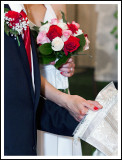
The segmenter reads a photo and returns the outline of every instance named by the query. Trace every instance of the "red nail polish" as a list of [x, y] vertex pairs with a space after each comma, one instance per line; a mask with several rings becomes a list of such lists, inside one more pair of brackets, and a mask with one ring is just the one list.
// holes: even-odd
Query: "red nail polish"
[[98, 108], [96, 107], [94, 107], [94, 110], [98, 110]]
[[63, 74], [63, 72], [60, 73]]

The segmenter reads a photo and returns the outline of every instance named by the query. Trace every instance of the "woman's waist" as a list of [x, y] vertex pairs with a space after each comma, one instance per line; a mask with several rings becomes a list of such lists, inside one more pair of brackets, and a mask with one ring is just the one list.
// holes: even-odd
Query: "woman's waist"
[[49, 65], [44, 65], [40, 64], [40, 68], [41, 70], [45, 69], [43, 70], [48, 69], [57, 70], [54, 65], [48, 64]]

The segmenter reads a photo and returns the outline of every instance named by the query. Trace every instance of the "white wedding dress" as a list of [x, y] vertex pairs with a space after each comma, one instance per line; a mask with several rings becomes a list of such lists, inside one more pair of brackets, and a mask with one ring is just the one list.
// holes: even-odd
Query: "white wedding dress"
[[[57, 135], [41, 131], [38, 130], [37, 133], [37, 155], [46, 156], [73, 156], [71, 155], [81, 156], [82, 154], [80, 139], [78, 142], [77, 147], [74, 145], [72, 137], [68, 137], [62, 136]], [[41, 75], [45, 77], [50, 84], [52, 84], [55, 88], [60, 89], [67, 89], [69, 86], [68, 82], [68, 78], [61, 75], [59, 70], [58, 70], [52, 65], [40, 65], [40, 71]], [[50, 22], [52, 18], [57, 18], [55, 13], [51, 5], [49, 4], [44, 4], [47, 10], [44, 18], [44, 22], [48, 21]], [[31, 29], [34, 25], [30, 20], [30, 27]]]

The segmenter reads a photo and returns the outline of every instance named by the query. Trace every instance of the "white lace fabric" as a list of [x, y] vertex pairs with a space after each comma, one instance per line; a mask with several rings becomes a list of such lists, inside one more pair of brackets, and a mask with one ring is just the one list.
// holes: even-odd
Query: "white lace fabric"
[[95, 100], [99, 102], [103, 107], [101, 110], [94, 112], [90, 110], [83, 120], [80, 122], [76, 129], [74, 133], [74, 139], [76, 143], [77, 141], [78, 137], [79, 138], [85, 141], [90, 144], [96, 148], [100, 151], [107, 156], [115, 156], [117, 155], [118, 147], [118, 107], [117, 103], [118, 97], [118, 92], [114, 86], [113, 82], [110, 82], [105, 88], [101, 90]]

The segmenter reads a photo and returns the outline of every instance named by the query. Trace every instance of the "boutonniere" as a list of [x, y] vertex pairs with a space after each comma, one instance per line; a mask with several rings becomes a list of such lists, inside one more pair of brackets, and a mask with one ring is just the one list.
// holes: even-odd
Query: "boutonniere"
[[23, 34], [23, 31], [27, 29], [27, 25], [28, 27], [29, 25], [28, 19], [24, 11], [23, 10], [19, 13], [15, 11], [10, 10], [6, 8], [5, 7], [4, 14], [4, 27], [5, 33], [9, 36], [13, 36], [15, 40], [19, 41], [18, 42], [19, 47], [20, 46], [20, 42], [18, 36]]

